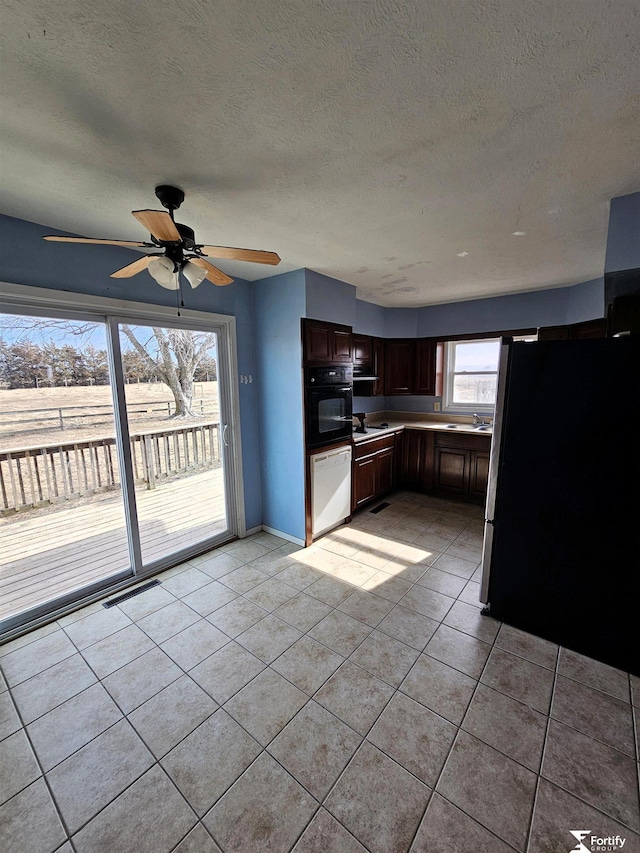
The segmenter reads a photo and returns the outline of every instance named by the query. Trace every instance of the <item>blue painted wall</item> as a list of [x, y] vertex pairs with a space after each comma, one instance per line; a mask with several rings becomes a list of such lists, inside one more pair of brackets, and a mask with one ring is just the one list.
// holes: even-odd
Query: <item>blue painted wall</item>
[[418, 310], [418, 336], [442, 336], [545, 326], [576, 322], [602, 317], [604, 313], [604, 279], [599, 279], [569, 287], [543, 290], [505, 296], [425, 307]]
[[356, 300], [356, 319], [354, 325], [354, 329], [361, 334], [377, 337], [385, 337], [385, 312], [390, 309], [360, 300]]
[[419, 319], [424, 308], [412, 309], [414, 308], [385, 308], [384, 337], [389, 338], [416, 337], [422, 334], [418, 330]]
[[567, 288], [567, 305], [566, 322], [570, 324], [603, 317], [605, 316], [604, 288], [604, 277], [589, 281]]
[[306, 314], [306, 281], [304, 269], [255, 282], [253, 286], [258, 397], [258, 415], [261, 456], [261, 476], [263, 515], [263, 524], [302, 540], [305, 535], [304, 464], [304, 445], [301, 320]]
[[605, 272], [613, 272], [623, 270], [640, 268], [640, 191], [611, 199], [608, 236], [605, 263]]
[[[439, 337], [570, 323], [602, 317], [604, 313], [604, 278], [594, 280], [569, 287], [412, 309], [396, 308], [383, 308], [357, 300], [355, 331], [385, 337]], [[354, 411], [372, 412], [376, 411], [430, 413], [438, 397], [411, 396], [393, 397], [354, 397]]]
[[543, 326], [578, 322], [604, 316], [604, 279], [600, 278], [569, 287], [536, 291], [519, 294], [414, 308], [386, 308], [356, 299], [356, 320], [353, 331], [381, 337], [434, 337]]
[[304, 316], [314, 319], [343, 324], [353, 327], [356, 321], [356, 287], [346, 283], [305, 268], [306, 294], [306, 312]]
[[[116, 247], [89, 246], [49, 243], [42, 240], [42, 235], [67, 233], [44, 226], [0, 215], [0, 281], [166, 306], [176, 306], [175, 294], [160, 287], [145, 273], [130, 279], [110, 279], [110, 273], [140, 257], [139, 253]], [[237, 278], [229, 287], [217, 287], [205, 281], [195, 291], [188, 287], [184, 289], [185, 308], [236, 316], [239, 373], [256, 375], [251, 289], [250, 283]], [[241, 420], [246, 524], [249, 529], [262, 523], [261, 489], [255, 487], [260, 481], [257, 392], [255, 384], [240, 385], [239, 397]]]

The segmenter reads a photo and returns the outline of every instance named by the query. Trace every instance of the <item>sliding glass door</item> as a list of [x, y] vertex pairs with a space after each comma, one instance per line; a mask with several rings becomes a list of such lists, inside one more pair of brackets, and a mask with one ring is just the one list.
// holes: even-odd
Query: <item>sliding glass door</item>
[[237, 472], [228, 440], [233, 380], [229, 325], [153, 324], [148, 319], [70, 314], [63, 318], [0, 313], [0, 633], [121, 582], [168, 567], [231, 538], [237, 531]]
[[119, 330], [132, 463], [142, 564], [147, 566], [227, 533], [228, 521], [225, 481], [223, 431], [219, 390], [218, 341], [216, 333], [183, 328], [122, 323]]
[[124, 507], [108, 355], [107, 331], [104, 322], [83, 322], [32, 316], [1, 314], [0, 319], [0, 623], [16, 621], [22, 613], [41, 609], [56, 600], [65, 600], [106, 581], [123, 579], [132, 573]]

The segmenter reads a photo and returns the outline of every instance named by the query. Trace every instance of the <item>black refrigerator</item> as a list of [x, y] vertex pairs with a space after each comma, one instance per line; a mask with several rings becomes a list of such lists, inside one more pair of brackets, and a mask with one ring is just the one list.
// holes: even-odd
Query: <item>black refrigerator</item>
[[503, 338], [485, 518], [481, 598], [492, 615], [512, 625], [618, 668], [640, 674], [640, 354], [640, 337], [626, 336], [617, 338], [515, 343]]

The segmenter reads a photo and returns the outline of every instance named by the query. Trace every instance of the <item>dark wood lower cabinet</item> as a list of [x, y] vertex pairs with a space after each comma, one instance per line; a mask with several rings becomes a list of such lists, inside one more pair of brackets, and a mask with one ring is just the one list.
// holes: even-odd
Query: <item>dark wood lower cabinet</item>
[[465, 434], [452, 435], [448, 433], [437, 432], [435, 440], [434, 490], [438, 494], [470, 498], [483, 499], [486, 495], [489, 465], [490, 437]]
[[446, 490], [452, 493], [463, 495], [469, 492], [469, 451], [444, 447], [435, 447], [435, 468], [434, 487], [439, 490]]
[[395, 482], [394, 473], [394, 448], [389, 448], [378, 453], [377, 458], [377, 465], [376, 476], [377, 474], [376, 489], [377, 493], [384, 493], [388, 491], [393, 487]]
[[406, 428], [398, 439], [397, 449], [399, 457], [397, 481], [402, 487], [445, 496], [481, 500], [485, 497], [488, 478], [489, 454], [491, 438], [487, 436], [463, 434]]
[[375, 437], [355, 443], [352, 473], [352, 507], [354, 511], [392, 490], [396, 486], [437, 495], [479, 502], [485, 499], [488, 479], [490, 435], [454, 434], [432, 430], [405, 428], [403, 432], [395, 435]]
[[413, 430], [405, 430], [402, 436], [401, 467], [400, 479], [402, 483], [410, 487], [419, 488], [422, 486], [423, 474], [425, 466], [425, 431]]
[[472, 497], [486, 497], [489, 471], [489, 453], [482, 451], [472, 451], [470, 459], [470, 493]]
[[376, 495], [376, 455], [367, 457], [354, 461], [353, 466], [352, 509], [356, 509], [374, 499]]
[[390, 435], [355, 444], [354, 449], [354, 459], [352, 471], [352, 510], [357, 509], [394, 488], [396, 481], [395, 456], [395, 435]]

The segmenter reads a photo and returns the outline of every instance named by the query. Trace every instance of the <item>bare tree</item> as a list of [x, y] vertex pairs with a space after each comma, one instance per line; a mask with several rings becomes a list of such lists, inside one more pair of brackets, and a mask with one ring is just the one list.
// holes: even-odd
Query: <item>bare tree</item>
[[[135, 371], [138, 379], [144, 379], [144, 374], [165, 383], [173, 393], [176, 408], [171, 418], [198, 417], [192, 408], [195, 377], [205, 369], [205, 376], [216, 377], [215, 362], [210, 353], [215, 344], [215, 334], [178, 329], [166, 329], [158, 327], [131, 326], [124, 324], [120, 327], [138, 357]], [[86, 340], [96, 328], [96, 323], [70, 321], [7, 315], [1, 315], [0, 331], [10, 332], [14, 342], [13, 347], [33, 347], [33, 337], [51, 335], [52, 330], [59, 330], [63, 324], [65, 333]], [[47, 364], [37, 366], [44, 372], [36, 376], [23, 365], [28, 388], [47, 379]], [[10, 385], [16, 379], [7, 375], [6, 358], [2, 358], [8, 349], [5, 341], [0, 349], [0, 379]], [[67, 345], [56, 346], [52, 340], [48, 345], [59, 355], [65, 348], [69, 357], [75, 350]], [[125, 349], [123, 356], [125, 371], [131, 366]], [[78, 384], [75, 374], [73, 380], [63, 375], [65, 383]], [[34, 353], [29, 350], [27, 354], [34, 364]]]
[[144, 327], [136, 327], [135, 334], [131, 327], [125, 324], [120, 327], [150, 373], [169, 387], [175, 399], [175, 411], [171, 417], [176, 418], [198, 417], [192, 408], [194, 389], [194, 378], [201, 363], [207, 356], [212, 344], [212, 333], [198, 333], [186, 330], [152, 327], [150, 336], [144, 341], [138, 338]]

